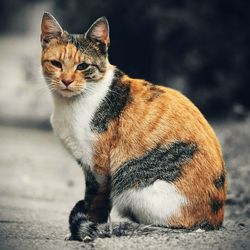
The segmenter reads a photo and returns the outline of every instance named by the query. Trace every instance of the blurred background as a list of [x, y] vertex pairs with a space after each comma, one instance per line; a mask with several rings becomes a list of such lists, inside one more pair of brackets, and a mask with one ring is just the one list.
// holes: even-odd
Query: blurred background
[[50, 11], [59, 21], [64, 29], [72, 33], [84, 33], [94, 20], [99, 17], [105, 15], [109, 19], [111, 30], [111, 46], [109, 52], [110, 61], [132, 77], [144, 78], [150, 81], [172, 87], [179, 90], [189, 97], [210, 119], [215, 118], [223, 119], [230, 116], [245, 117], [250, 107], [249, 89], [250, 69], [250, 14], [250, 1], [218, 0], [214, 1], [208, 0], [200, 1], [182, 0], [178, 1], [168, 0], [158, 0], [154, 1], [140, 0], [135, 1], [95, 0], [88, 1], [78, 0], [67, 1], [63, 0], [48, 1], [16, 0], [1, 0], [0, 5], [0, 72], [1, 76], [0, 83], [0, 123], [14, 123], [19, 125], [49, 127], [48, 118], [50, 113], [51, 101], [40, 71], [40, 43], [39, 39], [41, 17], [44, 11]]

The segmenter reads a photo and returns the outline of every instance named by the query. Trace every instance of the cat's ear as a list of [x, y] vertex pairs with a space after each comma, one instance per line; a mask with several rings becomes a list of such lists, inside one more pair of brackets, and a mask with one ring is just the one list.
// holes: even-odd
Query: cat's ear
[[48, 43], [51, 38], [58, 38], [62, 36], [63, 32], [63, 30], [60, 25], [54, 17], [49, 13], [45, 12], [43, 15], [41, 25], [41, 40], [42, 44]]
[[104, 44], [108, 47], [110, 43], [109, 32], [109, 25], [107, 20], [106, 17], [101, 17], [94, 22], [85, 34], [85, 37], [91, 40], [103, 43]]

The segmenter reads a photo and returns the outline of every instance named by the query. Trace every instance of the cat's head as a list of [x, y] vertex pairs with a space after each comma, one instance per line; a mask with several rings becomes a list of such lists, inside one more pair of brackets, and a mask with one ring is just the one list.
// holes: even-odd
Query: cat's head
[[95, 21], [85, 34], [70, 34], [66, 31], [62, 29], [60, 25], [52, 15], [48, 13], [44, 13], [41, 25], [41, 32], [42, 54], [41, 61], [44, 75], [49, 87], [51, 91], [66, 97], [71, 97], [80, 94], [84, 92], [88, 84], [94, 84], [104, 77], [106, 71], [109, 66], [107, 51], [109, 44], [109, 27], [106, 17], [101, 17]]

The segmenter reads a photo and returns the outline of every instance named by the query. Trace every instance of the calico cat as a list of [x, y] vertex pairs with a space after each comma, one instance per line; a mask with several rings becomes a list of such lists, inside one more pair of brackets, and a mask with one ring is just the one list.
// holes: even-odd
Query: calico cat
[[223, 222], [226, 193], [225, 169], [220, 146], [213, 130], [194, 104], [180, 93], [172, 89], [151, 84], [147, 81], [131, 78], [108, 62], [109, 32], [109, 24], [104, 16], [95, 21], [85, 34], [70, 34], [62, 28], [51, 14], [44, 13], [41, 24], [42, 32], [41, 36], [42, 50], [41, 61], [44, 75], [54, 100], [54, 110], [50, 120], [55, 133], [83, 169], [86, 182], [86, 191], [84, 200], [78, 201], [70, 213], [69, 220], [71, 234], [70, 239], [77, 240], [82, 240], [86, 237], [94, 237], [97, 223], [107, 222], [108, 218], [113, 222], [130, 220], [138, 223], [159, 225], [176, 228], [192, 228], [218, 229]]

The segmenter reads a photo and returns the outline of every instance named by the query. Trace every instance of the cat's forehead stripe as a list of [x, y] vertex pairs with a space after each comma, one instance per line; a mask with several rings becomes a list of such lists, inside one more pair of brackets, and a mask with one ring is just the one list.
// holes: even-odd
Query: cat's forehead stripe
[[67, 61], [69, 62], [73, 60], [78, 63], [82, 60], [83, 60], [84, 55], [72, 44], [70, 43], [66, 43], [68, 44], [63, 45], [60, 50], [57, 50], [57, 54], [59, 59], [62, 61]]
[[[60, 59], [60, 61], [63, 61], [65, 57], [65, 54], [66, 54], [66, 46], [64, 46], [61, 51], [58, 50], [58, 53], [59, 53], [59, 59]], [[61, 53], [60, 53], [61, 52]]]
[[76, 58], [76, 55], [77, 51], [76, 47], [69, 43], [68, 43], [66, 47], [66, 55], [65, 55], [68, 60], [71, 60], [72, 58]]

